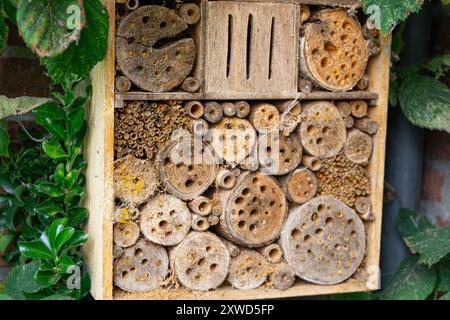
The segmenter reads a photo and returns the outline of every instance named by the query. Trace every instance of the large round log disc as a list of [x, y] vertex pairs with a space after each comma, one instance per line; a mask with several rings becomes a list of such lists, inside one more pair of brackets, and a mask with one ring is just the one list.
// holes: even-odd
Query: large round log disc
[[118, 259], [114, 265], [114, 281], [115, 285], [124, 290], [130, 292], [143, 292], [152, 290], [158, 287], [167, 275], [168, 271], [169, 261], [167, 253], [163, 247], [141, 238], [134, 246], [125, 249], [123, 255]]
[[313, 21], [305, 25], [303, 31], [303, 35], [300, 42], [300, 67], [302, 74], [319, 86], [327, 90], [336, 91], [346, 91], [352, 89], [364, 75], [369, 55], [365, 42], [362, 29], [358, 21], [352, 17], [343, 9], [324, 9], [315, 14], [312, 18]]
[[169, 39], [179, 34], [188, 28], [186, 22], [172, 10], [161, 6], [150, 5], [139, 8], [131, 13], [120, 22], [116, 35], [116, 48], [117, 64], [125, 76], [142, 89], [153, 92], [162, 92], [169, 91], [181, 84], [191, 71], [195, 61], [196, 51], [194, 40], [190, 38], [178, 40], [160, 47], [156, 47], [158, 41], [162, 39]]
[[169, 194], [161, 194], [147, 203], [141, 211], [140, 228], [145, 237], [151, 241], [166, 246], [171, 246], [180, 243], [186, 236], [190, 230], [191, 222], [191, 215], [187, 206], [184, 202]]
[[160, 176], [168, 192], [181, 199], [186, 201], [191, 200], [201, 195], [215, 180], [218, 171], [217, 160], [210, 146], [201, 142], [201, 139], [193, 143], [187, 140], [176, 142], [172, 142], [167, 145], [159, 155]]
[[189, 289], [203, 291], [214, 289], [221, 285], [226, 278], [229, 270], [230, 260], [230, 256], [226, 246], [215, 234], [208, 232], [191, 232], [186, 239], [173, 249], [174, 250], [171, 254], [173, 268], [175, 269], [175, 273], [180, 283]]
[[220, 230], [224, 231], [223, 235], [233, 242], [249, 247], [259, 247], [273, 242], [279, 235], [287, 215], [287, 201], [283, 190], [274, 178], [261, 174], [257, 173], [255, 174], [249, 174], [241, 178], [233, 190], [225, 195], [224, 203], [225, 202], [223, 214], [221, 217]]
[[365, 252], [365, 232], [363, 223], [356, 213], [342, 202], [330, 197], [317, 197], [303, 205], [292, 209], [280, 236], [280, 242], [286, 259], [297, 275], [305, 280], [318, 284], [328, 285], [340, 283], [350, 277], [357, 269], [361, 263]]
[[332, 103], [325, 101], [318, 101], [305, 105], [305, 120], [301, 122], [300, 131], [300, 135], [303, 147], [310, 154], [319, 158], [329, 158], [335, 156], [343, 148], [346, 138], [347, 133], [344, 121], [338, 110]]

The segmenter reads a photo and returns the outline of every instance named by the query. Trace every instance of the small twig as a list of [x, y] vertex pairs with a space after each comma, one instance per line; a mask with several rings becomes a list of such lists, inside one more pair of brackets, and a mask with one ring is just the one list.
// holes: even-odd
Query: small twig
[[45, 141], [45, 139], [40, 139], [33, 137], [25, 127], [21, 121], [17, 120], [12, 120], [15, 122], [20, 126], [29, 138], [33, 141], [37, 143], [41, 143]]

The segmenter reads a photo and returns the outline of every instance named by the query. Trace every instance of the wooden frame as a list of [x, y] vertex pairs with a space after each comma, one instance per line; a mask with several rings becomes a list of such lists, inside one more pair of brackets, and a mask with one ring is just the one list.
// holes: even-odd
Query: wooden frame
[[[380, 126], [378, 132], [374, 138], [374, 149], [370, 166], [373, 212], [376, 220], [367, 225], [367, 255], [365, 259], [365, 266], [369, 275], [369, 281], [350, 279], [338, 285], [324, 286], [311, 284], [304, 282], [297, 282], [295, 286], [287, 290], [265, 289], [261, 288], [252, 290], [235, 290], [228, 286], [211, 292], [194, 292], [183, 289], [171, 290], [157, 290], [147, 293], [133, 294], [114, 291], [113, 284], [112, 234], [113, 224], [112, 216], [114, 203], [113, 188], [114, 136], [114, 104], [124, 100], [141, 99], [145, 100], [172, 99], [207, 99], [212, 97], [207, 95], [131, 93], [114, 95], [115, 59], [114, 45], [115, 23], [115, 0], [105, 0], [110, 17], [109, 51], [106, 59], [97, 65], [92, 73], [93, 95], [87, 118], [89, 125], [89, 131], [84, 150], [89, 165], [86, 172], [87, 180], [87, 188], [85, 204], [91, 214], [86, 229], [90, 237], [85, 249], [86, 260], [90, 270], [92, 281], [92, 295], [97, 299], [253, 299], [293, 297], [374, 290], [379, 289], [380, 274], [379, 267], [383, 195], [384, 167], [386, 137], [391, 38], [387, 36], [381, 38], [382, 52], [371, 59], [368, 69], [371, 85], [368, 92], [364, 93], [363, 99], [371, 100], [376, 107], [370, 108], [370, 117], [378, 122]], [[363, 93], [354, 92], [338, 94], [318, 92], [296, 96], [301, 100], [308, 99], [346, 99], [358, 97]], [[324, 3], [330, 1], [297, 0], [298, 3]], [[277, 97], [271, 96], [270, 99], [287, 99], [296, 97]], [[236, 97], [242, 99], [251, 98], [251, 94]], [[226, 98], [219, 95], [213, 99]], [[258, 100], [265, 97], [258, 96]]]

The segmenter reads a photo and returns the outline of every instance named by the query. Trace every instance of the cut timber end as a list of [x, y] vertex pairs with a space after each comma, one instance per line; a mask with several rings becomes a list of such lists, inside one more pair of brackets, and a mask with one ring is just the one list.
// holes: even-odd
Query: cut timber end
[[346, 139], [346, 129], [345, 124], [337, 108], [332, 103], [325, 101], [318, 101], [305, 104], [305, 119], [300, 126], [300, 136], [304, 149], [310, 154], [321, 159], [335, 156], [342, 148]]
[[295, 274], [292, 270], [292, 268], [285, 263], [280, 263], [274, 266], [273, 265], [273, 270], [271, 273], [270, 278], [272, 285], [275, 289], [284, 290], [291, 288], [294, 285], [295, 281]]
[[239, 101], [235, 104], [236, 106], [236, 113], [237, 117], [242, 118], [246, 118], [249, 114], [251, 110], [251, 108], [249, 104], [245, 101]]
[[198, 101], [188, 101], [183, 105], [187, 114], [193, 119], [200, 119], [204, 114], [204, 107], [202, 102]]
[[135, 244], [139, 238], [140, 232], [138, 225], [134, 222], [130, 221], [115, 224], [113, 232], [114, 242], [117, 246], [124, 247], [129, 247]]
[[201, 87], [199, 80], [193, 77], [187, 77], [183, 82], [181, 85], [181, 89], [186, 92], [193, 93], [198, 92], [200, 89], [200, 85]]
[[367, 164], [371, 156], [373, 148], [373, 141], [372, 137], [365, 133], [357, 129], [354, 129], [349, 132], [347, 139], [345, 143], [344, 150], [345, 154], [349, 160], [357, 164]]
[[273, 243], [266, 246], [259, 248], [258, 249], [258, 250], [265, 258], [268, 262], [273, 263], [278, 263], [282, 261], [283, 257], [283, 253], [281, 248], [277, 243]]
[[141, 230], [145, 237], [152, 242], [166, 246], [172, 246], [178, 244], [185, 238], [189, 231], [191, 226], [191, 215], [185, 203], [178, 199], [168, 194], [161, 194], [147, 203], [142, 210], [141, 214], [140, 225]]
[[350, 105], [352, 109], [352, 116], [356, 118], [362, 118], [366, 116], [367, 116], [368, 106], [367, 102], [363, 100], [355, 100], [350, 102]]
[[123, 290], [130, 292], [143, 292], [156, 289], [164, 279], [168, 272], [169, 261], [166, 250], [161, 246], [152, 243], [152, 242], [143, 239], [140, 240], [132, 247], [125, 249], [122, 257], [118, 259], [114, 265], [114, 283]]
[[176, 247], [173, 255], [174, 259], [173, 264], [176, 275], [181, 284], [192, 290], [205, 291], [215, 289], [223, 283], [228, 273], [230, 262], [230, 255], [225, 245], [217, 236], [209, 232], [192, 232], [183, 242]]
[[303, 205], [292, 209], [287, 220], [280, 237], [280, 243], [287, 261], [298, 277], [316, 284], [327, 285], [340, 283], [350, 277], [357, 269], [363, 260], [365, 249], [365, 230], [362, 221], [354, 211], [343, 203], [333, 198], [327, 197], [318, 197]]
[[178, 14], [186, 23], [190, 25], [195, 24], [200, 20], [201, 16], [201, 11], [199, 6], [193, 3], [185, 3], [180, 6], [178, 10]]
[[204, 119], [213, 124], [218, 123], [223, 117], [223, 111], [222, 107], [219, 103], [215, 102], [206, 102], [204, 106], [205, 106], [205, 108]]
[[373, 135], [376, 133], [377, 133], [379, 126], [378, 122], [375, 121], [367, 117], [364, 117], [364, 118], [356, 120], [354, 125], [355, 127], [356, 128], [368, 134]]
[[116, 49], [117, 63], [121, 71], [137, 86], [144, 90], [154, 92], [164, 92], [172, 90], [182, 83], [192, 70], [195, 61], [196, 51], [194, 40], [190, 38], [177, 40], [160, 48], [155, 48], [155, 44], [160, 40], [175, 37], [188, 28], [184, 20], [172, 10], [161, 6], [150, 5], [141, 7], [134, 11], [121, 21], [117, 30]]
[[194, 231], [203, 232], [208, 230], [210, 226], [209, 222], [207, 217], [201, 216], [196, 214], [192, 214], [192, 228]]
[[242, 290], [254, 289], [259, 287], [267, 280], [268, 272], [268, 265], [263, 256], [258, 252], [253, 250], [243, 249], [237, 257], [231, 259], [230, 270], [228, 277], [228, 281], [234, 288]]
[[189, 202], [189, 208], [190, 208], [192, 212], [201, 216], [207, 216], [211, 213], [212, 209], [211, 200], [203, 196], [200, 196]]
[[266, 133], [271, 131], [277, 128], [279, 124], [280, 120], [280, 115], [278, 109], [274, 105], [267, 103], [263, 103], [257, 105], [253, 107], [250, 116], [250, 120], [256, 130], [260, 133]]
[[216, 179], [216, 185], [221, 188], [226, 189], [228, 190], [233, 188], [235, 186], [236, 182], [236, 177], [232, 171], [225, 169], [220, 169]]
[[314, 173], [309, 170], [305, 168], [301, 168], [294, 171], [290, 174], [282, 178], [281, 179], [281, 183], [289, 200], [297, 204], [302, 204], [312, 199], [316, 195], [318, 188], [318, 181]]
[[131, 88], [131, 81], [127, 78], [123, 76], [119, 76], [118, 78], [117, 76], [115, 83], [115, 87], [116, 91], [123, 93], [128, 92]]
[[306, 77], [322, 88], [333, 91], [347, 91], [352, 89], [364, 75], [366, 69], [369, 56], [361, 26], [357, 20], [349, 15], [344, 9], [324, 9], [315, 13], [311, 19], [315, 21], [304, 25], [300, 45], [300, 64], [301, 76]]
[[238, 177], [237, 184], [233, 190], [220, 192], [223, 211], [217, 231], [229, 240], [241, 245], [249, 247], [259, 247], [273, 242], [279, 235], [287, 214], [287, 201], [283, 190], [279, 185], [274, 178], [261, 174], [253, 174], [247, 173]]

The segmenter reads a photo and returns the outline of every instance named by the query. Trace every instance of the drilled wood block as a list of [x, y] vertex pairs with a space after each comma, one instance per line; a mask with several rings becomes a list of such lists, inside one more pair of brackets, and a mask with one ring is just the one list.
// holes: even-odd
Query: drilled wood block
[[206, 46], [206, 93], [213, 93], [217, 92], [228, 93], [245, 92], [256, 93], [291, 93], [297, 91], [297, 65], [296, 61], [298, 37], [298, 26], [296, 5], [288, 3], [264, 3], [230, 2], [222, 1], [218, 2], [208, 2], [208, 8]]

